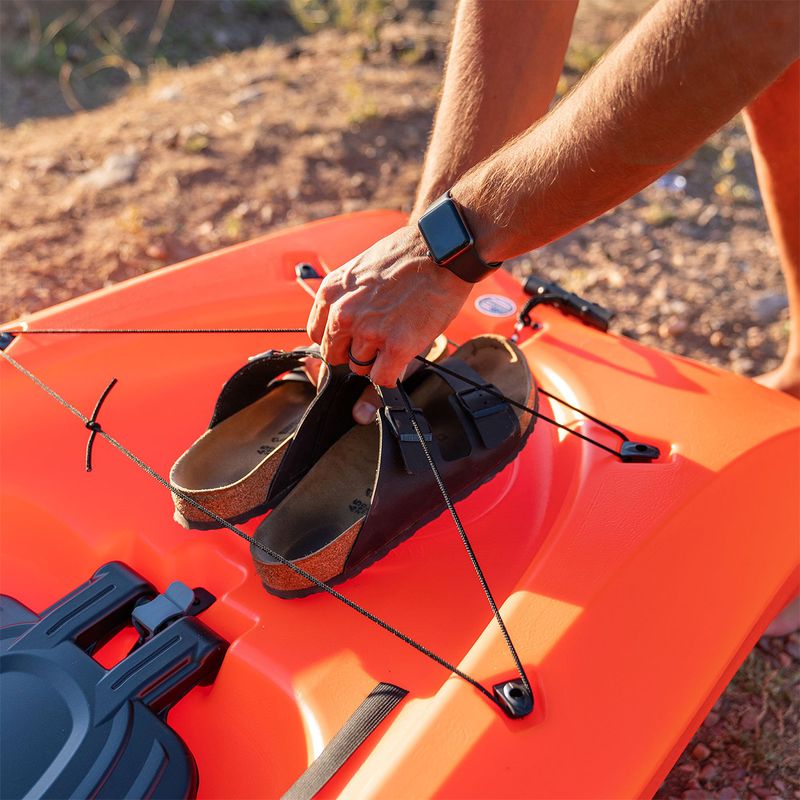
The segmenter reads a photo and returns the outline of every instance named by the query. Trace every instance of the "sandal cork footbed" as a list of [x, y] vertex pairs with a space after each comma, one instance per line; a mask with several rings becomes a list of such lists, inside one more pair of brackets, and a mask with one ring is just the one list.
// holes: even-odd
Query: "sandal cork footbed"
[[[207, 508], [225, 519], [236, 519], [244, 510], [257, 508], [264, 500], [271, 480], [280, 462], [280, 450], [286, 446], [316, 393], [311, 383], [300, 381], [282, 381], [265, 396], [205, 432], [176, 462], [170, 474], [171, 483]], [[206, 522], [215, 525], [208, 517], [182, 498], [173, 494], [176, 507], [175, 520], [186, 526], [196, 527]]]
[[[380, 431], [378, 422], [365, 426], [357, 426], [344, 435], [320, 460], [286, 498], [261, 524], [256, 533], [257, 540], [325, 582], [336, 583], [353, 575], [407, 537], [426, 520], [422, 508], [420, 523], [395, 532], [391, 545], [363, 564], [349, 565], [344, 575], [343, 570], [353, 544], [367, 515], [375, 492], [379, 459]], [[501, 337], [482, 336], [468, 342], [453, 355], [465, 362], [502, 393], [520, 403], [529, 404], [534, 384], [526, 363], [522, 361], [518, 350]], [[450, 403], [452, 389], [432, 371], [410, 393], [413, 405], [421, 409], [433, 432], [444, 462], [467, 457], [469, 448], [460, 422]], [[284, 597], [300, 596], [319, 589], [281, 563], [272, 561], [260, 549], [251, 547], [256, 568], [267, 590]], [[532, 414], [513, 408], [521, 431], [526, 432], [532, 424]], [[486, 475], [480, 475], [468, 492], [487, 480], [507, 463], [508, 459]], [[381, 491], [393, 491], [391, 485]]]

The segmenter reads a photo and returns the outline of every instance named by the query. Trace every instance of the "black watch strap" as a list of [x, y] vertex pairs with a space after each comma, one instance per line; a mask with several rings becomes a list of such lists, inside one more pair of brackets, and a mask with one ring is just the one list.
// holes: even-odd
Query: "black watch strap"
[[453, 197], [450, 190], [434, 202], [420, 219], [419, 226], [425, 239], [424, 218], [444, 204], [448, 205], [454, 210], [469, 238], [469, 244], [462, 250], [455, 255], [440, 261], [430, 249], [429, 256], [439, 266], [447, 269], [460, 278], [471, 283], [476, 283], [501, 266], [502, 262], [486, 262], [477, 253], [473, 236], [468, 226], [458, 202]]
[[501, 266], [502, 262], [486, 262], [477, 254], [474, 244], [467, 249], [449, 261], [441, 265], [443, 267], [449, 270], [464, 280], [471, 283], [476, 283]]

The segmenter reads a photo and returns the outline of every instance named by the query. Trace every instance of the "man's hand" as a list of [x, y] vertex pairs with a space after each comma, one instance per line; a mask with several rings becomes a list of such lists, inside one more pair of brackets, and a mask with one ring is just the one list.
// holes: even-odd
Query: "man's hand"
[[321, 284], [308, 320], [308, 333], [312, 340], [320, 344], [323, 357], [333, 365], [347, 363], [351, 355], [362, 362], [376, 361], [369, 366], [360, 366], [350, 361], [352, 372], [368, 376], [378, 386], [393, 386], [411, 360], [428, 346], [455, 317], [468, 297], [472, 286], [432, 261], [416, 226], [406, 226], [381, 240], [351, 261], [328, 274]]

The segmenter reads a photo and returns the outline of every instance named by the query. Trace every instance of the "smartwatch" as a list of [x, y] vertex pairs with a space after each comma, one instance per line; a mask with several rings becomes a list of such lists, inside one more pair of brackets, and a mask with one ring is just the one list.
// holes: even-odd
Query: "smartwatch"
[[465, 281], [472, 283], [476, 283], [499, 267], [502, 262], [489, 263], [482, 260], [476, 251], [474, 239], [458, 205], [449, 192], [432, 203], [418, 221], [418, 227], [428, 247], [428, 255], [438, 265], [446, 268]]

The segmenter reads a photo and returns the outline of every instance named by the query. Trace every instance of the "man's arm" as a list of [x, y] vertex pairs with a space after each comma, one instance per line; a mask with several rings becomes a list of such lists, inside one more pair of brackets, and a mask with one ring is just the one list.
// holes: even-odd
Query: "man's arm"
[[[796, 3], [783, 0], [661, 0], [550, 115], [473, 169], [453, 186], [453, 196], [463, 205], [481, 256], [487, 261], [502, 260], [543, 245], [628, 198], [689, 153], [785, 70], [800, 55], [800, 11]], [[471, 286], [430, 261], [414, 225], [398, 230], [325, 278], [309, 318], [308, 331], [332, 363], [346, 363], [349, 350], [362, 361], [379, 354], [369, 376], [378, 385], [392, 385], [413, 356], [449, 324], [467, 298]]]
[[505, 0], [499, 3], [480, 0], [462, 0], [457, 8], [441, 98], [411, 219], [416, 220], [432, 201], [449, 189], [468, 170], [499, 149], [502, 145], [528, 128], [549, 110], [561, 72], [578, 0]]
[[469, 172], [453, 187], [453, 196], [465, 207], [484, 260], [500, 261], [546, 244], [622, 202], [684, 158], [782, 73], [800, 54], [800, 6], [786, 0], [700, 0], [661, 0], [549, 116]]

